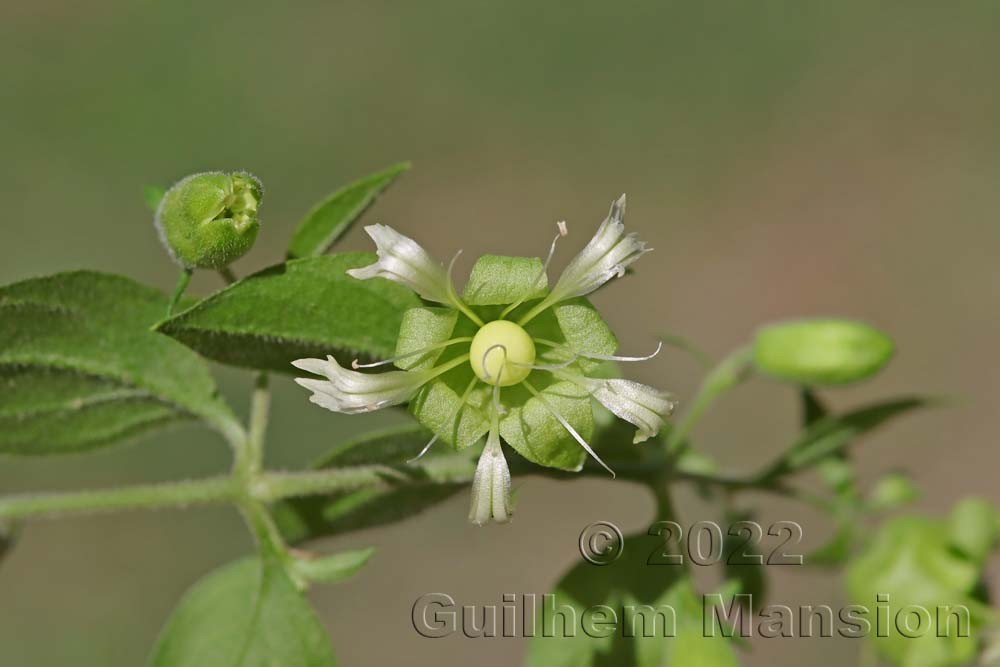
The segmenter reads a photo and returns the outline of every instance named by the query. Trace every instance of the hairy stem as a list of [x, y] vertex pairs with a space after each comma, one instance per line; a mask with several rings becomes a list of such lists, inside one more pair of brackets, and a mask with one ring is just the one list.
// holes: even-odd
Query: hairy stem
[[227, 476], [194, 480], [106, 489], [59, 493], [46, 493], [15, 495], [0, 498], [0, 519], [12, 519], [65, 516], [147, 508], [185, 507], [210, 504], [231, 503], [240, 495], [240, 485], [234, 478]]

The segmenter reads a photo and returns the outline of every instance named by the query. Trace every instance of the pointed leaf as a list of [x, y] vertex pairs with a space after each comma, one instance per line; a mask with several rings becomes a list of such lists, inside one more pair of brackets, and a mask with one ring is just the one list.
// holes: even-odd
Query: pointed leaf
[[105, 445], [167, 423], [199, 417], [222, 429], [235, 419], [219, 396], [205, 363], [191, 351], [148, 328], [166, 313], [167, 298], [161, 293], [122, 277], [83, 271], [24, 281], [0, 288], [0, 422], [0, 452], [43, 454], [83, 451]]
[[279, 564], [271, 560], [262, 561], [251, 558], [233, 563], [208, 575], [188, 592], [168, 622], [153, 652], [150, 667], [268, 667], [274, 665], [285, 667], [329, 667], [336, 664], [325, 630], [313, 611]]
[[335, 192], [315, 206], [298, 225], [289, 246], [288, 257], [292, 259], [321, 255], [327, 251], [374, 202], [379, 195], [393, 183], [396, 178], [410, 168], [410, 163], [400, 163], [355, 182]]
[[774, 471], [789, 472], [807, 467], [831, 455], [841, 452], [858, 438], [890, 420], [915, 409], [925, 407], [932, 403], [929, 399], [917, 397], [886, 400], [842, 415], [824, 417], [812, 423], [802, 434], [790, 450], [774, 468]]
[[227, 364], [264, 370], [294, 373], [291, 362], [299, 358], [334, 356], [345, 366], [355, 359], [370, 360], [392, 356], [403, 315], [407, 309], [420, 305], [419, 299], [406, 288], [384, 279], [358, 280], [347, 275], [345, 271], [374, 262], [374, 255], [366, 253], [346, 253], [291, 261], [267, 269], [240, 280], [158, 325], [156, 329], [182, 342], [206, 357]]

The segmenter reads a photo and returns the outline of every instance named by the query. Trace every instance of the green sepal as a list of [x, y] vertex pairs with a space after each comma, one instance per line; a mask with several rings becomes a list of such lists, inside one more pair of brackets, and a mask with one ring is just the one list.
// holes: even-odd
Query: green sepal
[[461, 396], [474, 376], [470, 366], [462, 366], [423, 386], [410, 404], [410, 411], [424, 427], [428, 428], [443, 441], [457, 450], [462, 450], [480, 440], [489, 431], [489, 403], [491, 399], [491, 389], [479, 381], [462, 407], [460, 402]]
[[[398, 357], [450, 340], [458, 319], [458, 312], [449, 308], [437, 307], [416, 307], [405, 311], [399, 330], [394, 357]], [[398, 360], [394, 365], [403, 370], [419, 370], [432, 368], [446, 349], [442, 347], [423, 354], [411, 356]]]
[[[589, 441], [594, 432], [594, 420], [590, 397], [587, 392], [571, 382], [557, 382], [540, 391], [540, 396], [531, 396], [523, 405], [508, 408], [508, 412], [500, 421], [500, 436], [512, 447], [525, 458], [539, 465], [570, 471], [580, 470], [588, 454], [555, 417], [546, 402], [565, 419], [580, 435], [583, 439]], [[514, 393], [515, 388], [511, 388], [506, 393]]]
[[509, 305], [516, 302], [542, 298], [546, 295], [548, 282], [541, 260], [537, 258], [513, 257], [493, 255], [482, 255], [475, 263], [463, 293], [463, 300], [471, 306]]

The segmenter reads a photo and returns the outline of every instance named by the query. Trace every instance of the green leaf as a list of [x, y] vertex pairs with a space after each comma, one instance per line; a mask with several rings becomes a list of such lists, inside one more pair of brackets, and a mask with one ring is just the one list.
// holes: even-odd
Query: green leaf
[[[530, 667], [588, 667], [628, 665], [634, 667], [736, 667], [737, 661], [728, 641], [719, 634], [708, 636], [704, 635], [701, 599], [681, 565], [647, 565], [647, 558], [663, 549], [663, 538], [643, 534], [626, 536], [621, 558], [600, 568], [585, 562], [574, 567], [559, 581], [550, 597], [541, 602], [546, 607], [566, 614], [536, 612], [534, 635], [529, 644], [526, 664]], [[611, 610], [614, 623], [602, 616], [595, 625], [595, 610]]]
[[251, 558], [233, 563], [212, 573], [196, 584], [186, 595], [168, 622], [154, 649], [150, 662], [151, 667], [328, 667], [337, 664], [322, 624], [281, 566], [276, 561]]
[[384, 170], [355, 182], [335, 192], [311, 209], [297, 227], [289, 246], [288, 255], [290, 259], [323, 255], [374, 202], [378, 196], [394, 182], [396, 178], [410, 168], [410, 163], [404, 162], [392, 166]]
[[918, 408], [926, 407], [932, 403], [929, 399], [917, 397], [886, 400], [842, 415], [824, 417], [814, 422], [806, 428], [789, 451], [775, 466], [771, 474], [795, 471], [809, 466], [829, 456], [842, 452], [859, 437], [870, 432], [890, 420]]
[[355, 359], [369, 360], [389, 357], [393, 354], [403, 314], [407, 309], [420, 305], [419, 299], [406, 288], [384, 279], [356, 280], [344, 272], [374, 262], [374, 256], [367, 253], [346, 253], [291, 261], [263, 270], [233, 284], [158, 325], [157, 330], [182, 342], [206, 357], [227, 364], [257, 369], [293, 373], [292, 361], [300, 358], [334, 356], [346, 367]]
[[364, 566], [374, 553], [375, 549], [371, 547], [365, 549], [342, 552], [326, 556], [302, 558], [295, 561], [295, 573], [307, 581], [322, 583], [335, 583], [350, 578]]
[[546, 296], [548, 281], [540, 259], [491, 255], [483, 255], [475, 263], [463, 293], [463, 300], [470, 306], [507, 305], [524, 300], [538, 299]]
[[991, 502], [982, 498], [970, 498], [960, 500], [952, 510], [947, 525], [949, 543], [960, 552], [978, 564], [984, 563], [995, 546], [1000, 535], [1000, 514]]
[[[300, 542], [398, 521], [418, 513], [449, 498], [467, 484], [432, 480], [417, 467], [405, 463], [417, 456], [431, 438], [429, 431], [415, 425], [406, 426], [365, 435], [340, 444], [314, 466], [319, 469], [334, 468], [346, 470], [356, 466], [386, 465], [398, 472], [398, 476], [387, 477], [385, 485], [345, 492], [291, 499], [277, 504], [275, 508], [278, 525], [290, 542]], [[475, 467], [468, 454], [456, 454], [445, 447], [435, 446], [420, 460], [425, 463], [455, 459], [470, 473]]]
[[522, 405], [513, 408], [500, 420], [500, 435], [510, 446], [527, 459], [539, 465], [577, 472], [582, 467], [587, 455], [585, 451], [560, 422], [553, 417], [553, 411], [557, 412], [587, 441], [592, 437], [594, 429], [593, 413], [589, 394], [572, 382], [557, 382], [541, 390], [538, 396], [531, 397]]
[[0, 288], [0, 424], [0, 453], [47, 454], [87, 451], [172, 422], [199, 417], [221, 429], [231, 428], [236, 419], [217, 393], [215, 384], [203, 361], [185, 347], [148, 329], [166, 312], [167, 298], [161, 293], [122, 277], [83, 271], [24, 281]]
[[[897, 666], [949, 667], [968, 664], [976, 654], [978, 637], [985, 622], [983, 605], [974, 598], [974, 590], [981, 576], [981, 566], [966, 559], [952, 549], [944, 522], [917, 516], [906, 516], [893, 519], [882, 525], [870, 545], [847, 569], [847, 586], [852, 602], [867, 607], [873, 617], [878, 596], [888, 596], [893, 614], [913, 604], [929, 611], [916, 638], [901, 635], [900, 625], [891, 620], [882, 626], [883, 635], [868, 634], [879, 654]], [[966, 607], [970, 617], [961, 634], [954, 614], [937, 613], [940, 607]]]
[[801, 399], [802, 426], [808, 426], [828, 415], [829, 411], [816, 393], [807, 387], [803, 387], [800, 391]]

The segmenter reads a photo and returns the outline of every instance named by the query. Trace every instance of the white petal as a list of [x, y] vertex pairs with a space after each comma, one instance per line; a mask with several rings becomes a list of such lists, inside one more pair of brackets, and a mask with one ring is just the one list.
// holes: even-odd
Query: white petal
[[491, 520], [501, 523], [508, 521], [512, 515], [511, 498], [511, 479], [509, 469], [501, 448], [498, 433], [491, 431], [477, 465], [472, 486], [469, 521], [477, 525], [483, 525]]
[[593, 397], [615, 415], [631, 423], [638, 428], [633, 442], [640, 443], [657, 434], [663, 426], [665, 420], [673, 411], [675, 404], [668, 393], [640, 383], [623, 379], [595, 380], [588, 381]]
[[624, 275], [626, 267], [650, 250], [634, 233], [625, 234], [623, 220], [626, 203], [625, 195], [612, 204], [609, 214], [586, 247], [573, 259], [563, 272], [552, 291], [553, 300], [563, 300], [591, 293], [612, 278]]
[[333, 411], [345, 413], [366, 412], [408, 401], [428, 378], [427, 371], [398, 371], [370, 374], [345, 369], [331, 356], [327, 360], [313, 359], [302, 359], [292, 362], [295, 367], [323, 376], [328, 379], [298, 378], [297, 383], [313, 392], [310, 401]]
[[363, 280], [375, 277], [382, 277], [401, 284], [411, 289], [425, 299], [442, 303], [449, 302], [448, 276], [441, 264], [435, 261], [418, 243], [385, 225], [377, 224], [365, 227], [366, 231], [376, 244], [378, 259], [376, 263], [362, 268], [347, 270], [348, 275]]

